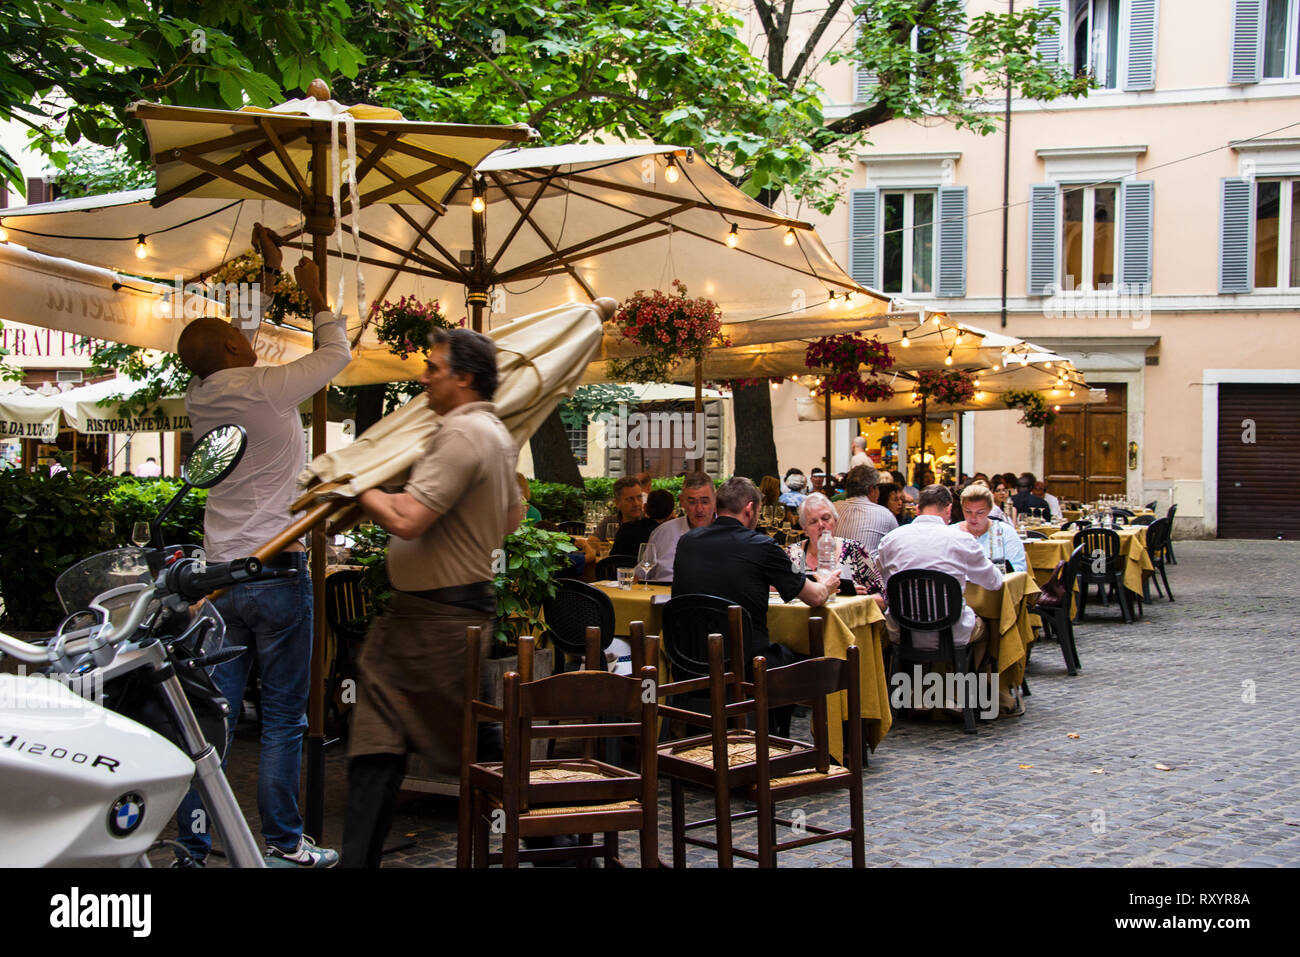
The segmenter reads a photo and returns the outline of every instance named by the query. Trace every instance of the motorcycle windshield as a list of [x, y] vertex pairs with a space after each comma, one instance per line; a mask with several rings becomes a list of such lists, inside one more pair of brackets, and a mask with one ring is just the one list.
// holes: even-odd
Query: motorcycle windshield
[[55, 590], [66, 614], [87, 609], [95, 597], [111, 589], [134, 583], [151, 583], [154, 579], [149, 570], [146, 549], [131, 547], [106, 551], [85, 559], [67, 570], [56, 580]]

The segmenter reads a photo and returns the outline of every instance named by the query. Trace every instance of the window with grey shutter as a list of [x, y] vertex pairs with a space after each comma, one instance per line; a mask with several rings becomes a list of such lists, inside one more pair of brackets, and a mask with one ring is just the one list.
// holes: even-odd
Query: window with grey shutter
[[1232, 15], [1232, 29], [1230, 51], [1230, 83], [1251, 83], [1260, 81], [1262, 74], [1263, 48], [1263, 16], [1264, 0], [1234, 0]]
[[1037, 7], [1042, 11], [1050, 11], [1055, 14], [1053, 27], [1048, 33], [1048, 26], [1045, 22], [1040, 30], [1037, 43], [1039, 56], [1046, 63], [1060, 63], [1062, 59], [1062, 37], [1064, 33], [1062, 27], [1063, 21], [1062, 12], [1063, 0], [1038, 0]]
[[849, 272], [853, 279], [867, 287], [877, 290], [880, 286], [880, 193], [877, 188], [853, 190], [851, 194], [850, 218]]
[[1153, 181], [1124, 181], [1121, 186], [1120, 203], [1120, 282], [1129, 287], [1140, 286], [1145, 293], [1150, 291], [1152, 279], [1153, 199]]
[[937, 296], [942, 297], [961, 297], [966, 295], [967, 205], [967, 187], [945, 187], [938, 190], [938, 205]]
[[1253, 235], [1253, 183], [1249, 178], [1223, 178], [1221, 185], [1219, 272], [1219, 293], [1249, 293], [1253, 287]]
[[1030, 186], [1027, 280], [1027, 294], [1031, 296], [1045, 296], [1055, 292], [1060, 239], [1058, 187], [1054, 184], [1039, 184]]
[[[875, 88], [877, 84], [877, 73], [868, 69], [858, 67], [855, 71], [853, 93], [853, 99], [855, 103], [873, 102], [875, 95]], [[853, 34], [854, 44], [856, 48], [860, 26], [855, 22]]]
[[1129, 20], [1127, 61], [1123, 88], [1127, 91], [1151, 90], [1155, 88], [1156, 53], [1157, 47], [1157, 0], [1131, 0], [1127, 7]]

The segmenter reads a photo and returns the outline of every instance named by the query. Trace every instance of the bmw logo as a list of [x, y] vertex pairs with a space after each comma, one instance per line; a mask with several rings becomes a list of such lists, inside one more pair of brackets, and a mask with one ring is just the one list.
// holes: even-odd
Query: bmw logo
[[108, 826], [111, 833], [117, 837], [126, 837], [135, 831], [143, 821], [145, 810], [144, 798], [139, 794], [134, 792], [122, 795], [111, 807], [108, 816]]

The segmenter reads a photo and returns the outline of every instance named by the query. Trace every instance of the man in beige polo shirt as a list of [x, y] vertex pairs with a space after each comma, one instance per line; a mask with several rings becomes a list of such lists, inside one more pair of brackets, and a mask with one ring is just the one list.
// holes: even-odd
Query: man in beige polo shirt
[[523, 504], [514, 474], [518, 451], [491, 403], [497, 384], [496, 348], [490, 338], [464, 329], [434, 330], [422, 380], [430, 407], [444, 418], [425, 455], [411, 470], [405, 489], [395, 494], [372, 488], [359, 498], [370, 517], [390, 532], [387, 566], [394, 593], [384, 614], [370, 627], [360, 659], [358, 690], [349, 743], [349, 795], [344, 827], [342, 866], [377, 868], [409, 752], [421, 753], [447, 774], [458, 774], [463, 700], [464, 643], [467, 626], [482, 626], [486, 645], [494, 631], [493, 554], [523, 518]]

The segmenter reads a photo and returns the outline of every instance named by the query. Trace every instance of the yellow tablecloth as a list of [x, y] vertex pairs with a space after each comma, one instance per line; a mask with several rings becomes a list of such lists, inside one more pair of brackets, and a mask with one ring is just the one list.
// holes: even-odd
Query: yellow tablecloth
[[[849, 645], [860, 647], [861, 717], [865, 721], [864, 736], [873, 750], [891, 728], [892, 718], [889, 706], [887, 677], [884, 670], [883, 649], [888, 640], [883, 615], [873, 600], [865, 595], [851, 598], [839, 597], [829, 605], [814, 609], [797, 600], [789, 603], [773, 602], [768, 609], [767, 623], [770, 639], [803, 654], [809, 653], [808, 620], [815, 615], [824, 618], [824, 646], [827, 657], [846, 658]], [[605, 581], [594, 585], [610, 597], [614, 608], [616, 633], [626, 634], [631, 621], [642, 621], [648, 634], [662, 634], [662, 610], [651, 604], [653, 596], [671, 594], [670, 586], [655, 586], [645, 589], [638, 585], [631, 590], [623, 590]], [[842, 721], [847, 720], [847, 693], [842, 693], [828, 699], [829, 746], [837, 760], [843, 757]]]
[[1051, 538], [1043, 540], [1032, 539], [1023, 543], [1030, 570], [1037, 584], [1041, 587], [1051, 576], [1059, 561], [1068, 560], [1072, 550], [1071, 542], [1064, 538]]
[[[1124, 584], [1127, 589], [1139, 595], [1143, 594], [1143, 580], [1145, 575], [1155, 571], [1145, 546], [1147, 526], [1122, 526], [1115, 529], [1119, 536], [1122, 556], [1124, 560]], [[1069, 530], [1052, 534], [1052, 540], [1063, 540], [1071, 543], [1076, 532]]]
[[1034, 641], [1034, 632], [1028, 603], [1039, 594], [1039, 587], [1027, 573], [1015, 572], [1005, 576], [1002, 587], [995, 590], [987, 590], [969, 583], [965, 592], [966, 603], [990, 626], [989, 651], [996, 658], [1001, 686], [1008, 689], [1018, 687], [1023, 679], [1028, 646]]

